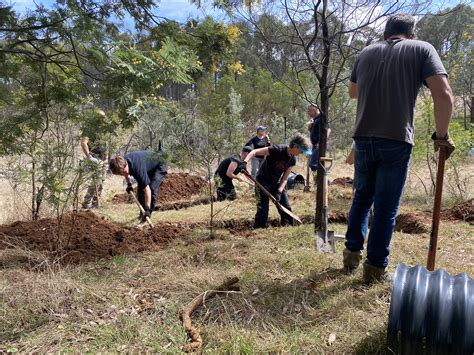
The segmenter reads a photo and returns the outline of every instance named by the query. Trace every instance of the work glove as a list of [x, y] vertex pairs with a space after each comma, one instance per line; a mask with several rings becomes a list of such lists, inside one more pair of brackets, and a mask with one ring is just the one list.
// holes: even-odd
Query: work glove
[[99, 161], [98, 159], [91, 156], [88, 156], [87, 159], [92, 162], [96, 164], [100, 163], [99, 162]]
[[282, 193], [281, 191], [277, 191], [277, 192], [274, 196], [277, 202], [280, 202]]
[[127, 185], [126, 192], [128, 193], [132, 193], [133, 191], [133, 187], [131, 182], [130, 181]]
[[242, 161], [238, 163], [238, 167], [241, 171], [246, 170], [247, 170], [247, 162], [243, 161]]
[[437, 152], [441, 146], [447, 147], [446, 148], [446, 158], [447, 160], [455, 149], [455, 145], [453, 140], [449, 137], [449, 133], [443, 138], [438, 138], [436, 134], [436, 132], [434, 132], [431, 137], [432, 141], [433, 139], [435, 153], [436, 152]]

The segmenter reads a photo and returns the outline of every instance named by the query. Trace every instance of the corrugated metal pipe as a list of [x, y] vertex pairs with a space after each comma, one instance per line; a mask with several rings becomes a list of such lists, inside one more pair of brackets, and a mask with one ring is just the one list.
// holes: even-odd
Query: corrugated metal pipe
[[394, 277], [388, 323], [387, 344], [390, 350], [397, 354], [431, 354], [474, 354], [474, 280], [464, 273], [452, 276], [442, 269], [430, 272], [423, 267], [418, 265], [410, 268], [403, 264], [399, 264]]

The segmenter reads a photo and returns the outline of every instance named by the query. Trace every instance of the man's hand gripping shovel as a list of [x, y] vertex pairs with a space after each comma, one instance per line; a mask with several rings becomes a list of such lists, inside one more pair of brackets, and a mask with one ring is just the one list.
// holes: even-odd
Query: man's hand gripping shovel
[[244, 169], [244, 170], [240, 171], [250, 180], [274, 203], [277, 208], [285, 213], [291, 217], [296, 221], [301, 224], [302, 222], [300, 218], [295, 214], [280, 204], [271, 193], [267, 190], [255, 179], [253, 177], [248, 171]]
[[[138, 200], [134, 192], [129, 192], [129, 193], [132, 197], [134, 201], [137, 205], [139, 208], [142, 215], [145, 215], [145, 211], [144, 209]], [[149, 228], [154, 228], [154, 227], [153, 223], [152, 223], [150, 218], [146, 216], [145, 219], [148, 224], [151, 227]]]

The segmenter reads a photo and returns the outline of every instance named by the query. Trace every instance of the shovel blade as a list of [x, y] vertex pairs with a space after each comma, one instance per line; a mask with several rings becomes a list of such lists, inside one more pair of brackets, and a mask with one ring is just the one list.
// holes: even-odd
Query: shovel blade
[[333, 233], [332, 231], [325, 233], [321, 230], [317, 230], [317, 241], [316, 245], [317, 247], [317, 251], [323, 253], [334, 253], [335, 251], [335, 244], [330, 242], [330, 234]]

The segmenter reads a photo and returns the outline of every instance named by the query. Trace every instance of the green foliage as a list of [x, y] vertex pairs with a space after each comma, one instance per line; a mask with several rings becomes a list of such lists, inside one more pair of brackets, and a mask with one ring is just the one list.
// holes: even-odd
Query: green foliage
[[163, 100], [159, 95], [159, 90], [165, 82], [170, 80], [177, 83], [192, 83], [191, 73], [201, 69], [200, 65], [194, 53], [185, 47], [181, 46], [168, 38], [163, 42], [162, 47], [158, 50], [143, 51], [134, 46], [120, 45], [113, 55], [108, 78], [108, 85], [109, 93], [117, 99], [119, 113], [126, 124], [131, 125], [142, 115], [145, 107], [159, 106]]
[[[466, 200], [469, 195], [469, 185], [472, 178], [469, 174], [463, 167], [469, 150], [474, 144], [472, 137], [471, 131], [465, 129], [462, 120], [458, 118], [454, 118], [450, 124], [449, 131], [450, 136], [456, 145], [456, 149], [446, 163], [446, 185], [450, 195], [461, 201]], [[429, 196], [434, 193], [435, 176], [437, 169], [437, 158], [438, 154], [434, 151], [431, 136], [435, 130], [434, 119], [433, 102], [431, 97], [425, 97], [418, 100], [418, 110], [419, 114], [415, 123], [415, 143], [413, 153], [413, 162], [415, 166], [421, 165], [427, 167], [430, 173], [430, 180], [423, 181], [425, 191]]]

